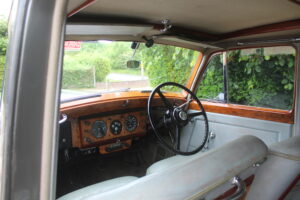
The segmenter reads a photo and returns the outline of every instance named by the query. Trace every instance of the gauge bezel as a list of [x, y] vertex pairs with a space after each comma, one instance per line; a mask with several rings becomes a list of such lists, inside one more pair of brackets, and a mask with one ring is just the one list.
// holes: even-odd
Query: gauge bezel
[[[99, 139], [100, 138], [104, 138], [102, 137], [106, 136], [107, 130], [107, 123], [103, 120], [97, 120], [93, 122], [92, 126], [91, 133], [94, 137]], [[97, 136], [94, 132], [94, 127], [96, 123], [102, 123], [105, 127], [105, 131], [104, 132], [101, 136]], [[98, 131], [97, 132], [98, 134]]]
[[[128, 115], [125, 119], [124, 124], [125, 128], [128, 132], [132, 132], [136, 130], [137, 129], [139, 125], [138, 118], [136, 116], [132, 115]], [[128, 121], [128, 117], [129, 119], [131, 117], [135, 118], [136, 124], [136, 126], [132, 129], [128, 129], [128, 127], [126, 123]]]
[[[121, 134], [123, 126], [121, 121], [119, 120], [113, 120], [110, 124], [110, 131], [113, 135], [117, 135]], [[115, 122], [116, 123], [117, 121], [120, 125], [120, 130], [116, 133], [114, 133], [112, 126]]]

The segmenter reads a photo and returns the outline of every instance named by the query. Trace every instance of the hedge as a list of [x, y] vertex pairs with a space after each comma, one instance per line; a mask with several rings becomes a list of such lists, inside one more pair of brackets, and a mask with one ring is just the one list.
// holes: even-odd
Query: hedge
[[109, 62], [98, 55], [94, 54], [87, 53], [81, 52], [67, 52], [64, 58], [63, 82], [63, 89], [72, 88], [90, 88], [95, 86], [94, 83], [104, 81], [106, 77], [110, 71], [110, 67]]
[[66, 89], [75, 88], [89, 88], [94, 87], [95, 72], [94, 67], [88, 67], [90, 68], [76, 69], [67, 69], [63, 71], [63, 77], [62, 84], [62, 88]]

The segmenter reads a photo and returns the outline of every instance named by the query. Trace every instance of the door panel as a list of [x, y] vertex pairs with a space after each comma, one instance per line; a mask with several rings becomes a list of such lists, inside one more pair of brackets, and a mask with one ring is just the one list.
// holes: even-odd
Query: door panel
[[[268, 146], [272, 144], [283, 140], [289, 138], [292, 134], [293, 124], [290, 124], [250, 118], [228, 115], [208, 112], [207, 114], [209, 122], [209, 131], [215, 134], [215, 138], [210, 140], [209, 145], [209, 149], [215, 148], [220, 146], [243, 135], [252, 135], [257, 137], [264, 141]], [[203, 125], [203, 120], [198, 118], [194, 118], [194, 120], [186, 126], [183, 133], [191, 133], [191, 135], [186, 134], [182, 134], [182, 145], [186, 148], [190, 149], [195, 147], [198, 143], [197, 142], [203, 133], [197, 131], [204, 129], [200, 127]], [[190, 110], [190, 112], [197, 112], [194, 110]]]

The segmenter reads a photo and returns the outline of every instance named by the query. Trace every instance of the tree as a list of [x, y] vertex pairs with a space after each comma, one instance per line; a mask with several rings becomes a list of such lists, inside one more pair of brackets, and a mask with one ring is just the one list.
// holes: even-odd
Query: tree
[[[190, 50], [178, 47], [162, 45], [155, 45], [150, 48], [143, 47], [140, 51], [142, 59], [142, 63], [146, 70], [147, 74], [150, 79], [150, 84], [154, 87], [161, 83], [170, 81], [185, 85], [193, 67], [196, 60], [199, 54], [197, 51]], [[173, 90], [172, 88], [168, 88], [169, 90]]]

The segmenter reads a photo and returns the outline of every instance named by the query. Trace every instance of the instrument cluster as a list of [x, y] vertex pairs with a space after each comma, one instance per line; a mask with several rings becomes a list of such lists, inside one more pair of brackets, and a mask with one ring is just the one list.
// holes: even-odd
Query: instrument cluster
[[109, 116], [97, 117], [85, 119], [80, 120], [80, 125], [82, 141], [83, 146], [100, 145], [102, 144], [113, 143], [117, 141], [117, 139], [123, 140], [133, 137], [142, 135], [146, 133], [147, 127], [146, 128], [148, 118], [145, 111], [141, 111], [135, 112], [130, 113], [113, 115]]

